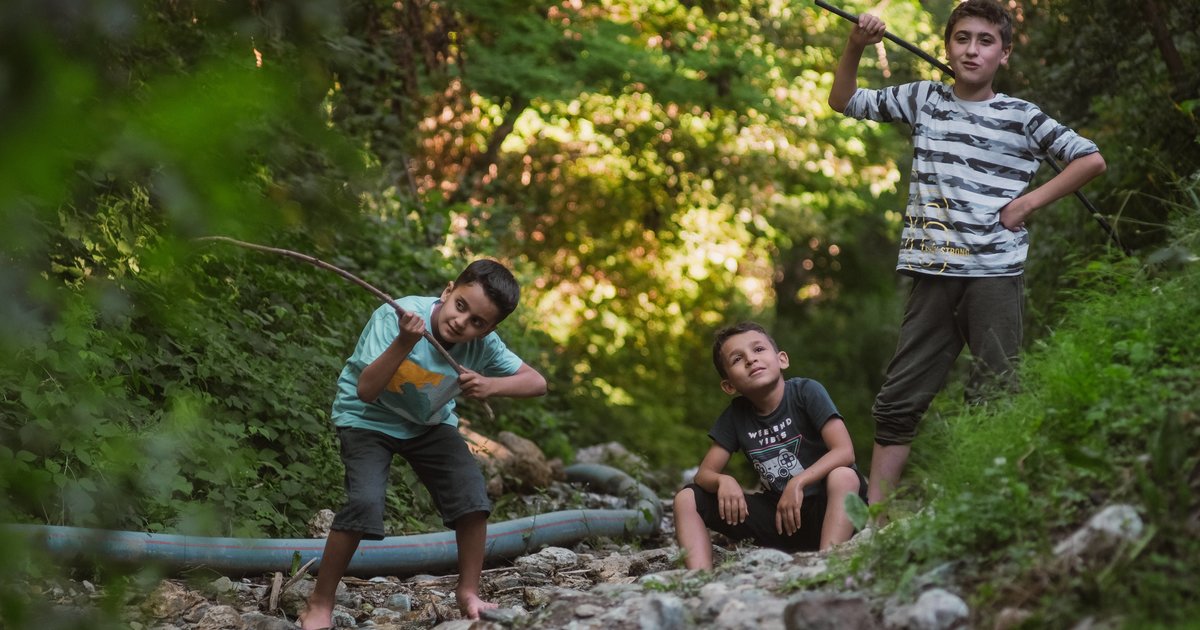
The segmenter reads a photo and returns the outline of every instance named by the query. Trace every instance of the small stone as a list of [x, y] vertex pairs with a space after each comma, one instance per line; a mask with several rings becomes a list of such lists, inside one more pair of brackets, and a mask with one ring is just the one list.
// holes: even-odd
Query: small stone
[[403, 593], [394, 593], [386, 601], [385, 606], [390, 609], [400, 611], [410, 611], [412, 607], [411, 597], [407, 594]]
[[308, 533], [310, 537], [316, 539], [327, 538], [333, 523], [336, 514], [330, 509], [321, 509], [311, 518], [307, 524]]
[[239, 612], [231, 606], [223, 605], [218, 605], [209, 608], [195, 626], [196, 630], [242, 630], [245, 626], [242, 618]]
[[1033, 616], [1031, 612], [1023, 609], [1011, 607], [1005, 607], [997, 616], [994, 622], [993, 630], [1008, 630], [1019, 627]]
[[514, 608], [504, 608], [488, 609], [480, 612], [480, 619], [494, 622], [506, 625], [512, 625], [518, 620], [528, 616], [527, 612], [520, 608], [512, 607]]
[[575, 616], [581, 618], [588, 618], [596, 616], [604, 612], [604, 608], [594, 604], [586, 603], [575, 607], [574, 612]]

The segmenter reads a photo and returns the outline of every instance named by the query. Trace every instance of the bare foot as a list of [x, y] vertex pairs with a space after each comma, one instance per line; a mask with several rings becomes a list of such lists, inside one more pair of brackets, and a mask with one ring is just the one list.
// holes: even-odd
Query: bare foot
[[498, 608], [497, 604], [484, 601], [475, 593], [456, 593], [456, 596], [460, 610], [466, 619], [475, 620], [480, 618], [480, 613], [485, 610], [494, 609]]
[[299, 617], [300, 626], [302, 630], [318, 630], [333, 628], [332, 615], [332, 607], [326, 607], [312, 604], [310, 601]]

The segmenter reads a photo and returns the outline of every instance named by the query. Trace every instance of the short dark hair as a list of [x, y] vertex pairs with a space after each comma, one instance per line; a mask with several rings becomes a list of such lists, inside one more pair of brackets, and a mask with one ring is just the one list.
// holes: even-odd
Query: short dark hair
[[948, 45], [954, 28], [958, 21], [971, 17], [980, 18], [998, 27], [1003, 47], [1008, 48], [1012, 45], [1013, 31], [1013, 19], [1010, 13], [996, 0], [966, 0], [954, 8], [947, 21], [944, 36], [944, 42]]
[[480, 259], [472, 262], [461, 272], [455, 281], [455, 285], [461, 286], [477, 282], [483, 289], [488, 298], [494, 303], [500, 312], [500, 321], [504, 319], [515, 310], [519, 302], [520, 287], [510, 270], [500, 263], [489, 259]]
[[756, 322], [744, 321], [718, 330], [715, 334], [712, 352], [714, 365], [720, 377], [725, 380], [728, 376], [721, 353], [724, 343], [731, 337], [748, 332], [758, 332], [766, 336], [775, 351], [778, 351], [778, 345], [765, 328]]

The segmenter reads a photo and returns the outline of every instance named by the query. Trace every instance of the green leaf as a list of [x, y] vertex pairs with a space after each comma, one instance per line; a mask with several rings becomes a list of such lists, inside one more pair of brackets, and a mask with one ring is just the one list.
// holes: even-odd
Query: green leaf
[[862, 531], [867, 525], [869, 518], [869, 510], [867, 505], [858, 494], [850, 494], [845, 497], [844, 506], [848, 517], [856, 530]]

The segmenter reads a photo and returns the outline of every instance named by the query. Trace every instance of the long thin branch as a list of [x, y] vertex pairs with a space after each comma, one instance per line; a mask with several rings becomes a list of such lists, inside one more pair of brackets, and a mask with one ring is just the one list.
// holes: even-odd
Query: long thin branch
[[[194, 239], [200, 241], [219, 241], [258, 251], [281, 255], [302, 261], [333, 272], [369, 291], [393, 308], [399, 316], [403, 316], [406, 312], [400, 305], [387, 294], [353, 274], [336, 266], [300, 252], [284, 249], [265, 246], [238, 240], [223, 236], [207, 236]], [[428, 329], [423, 332], [423, 338], [428, 341], [449, 364], [460, 374], [467, 373], [466, 369], [449, 354]], [[489, 417], [494, 418], [492, 410], [486, 401], [481, 401]]]

